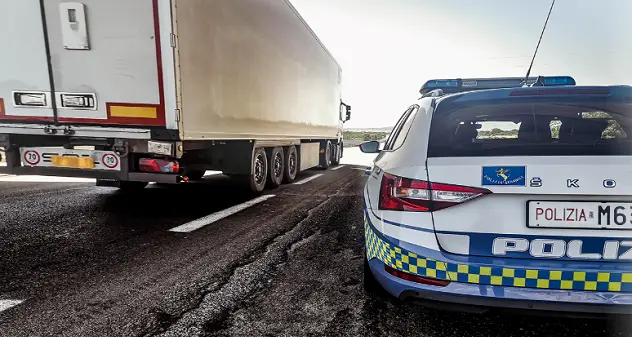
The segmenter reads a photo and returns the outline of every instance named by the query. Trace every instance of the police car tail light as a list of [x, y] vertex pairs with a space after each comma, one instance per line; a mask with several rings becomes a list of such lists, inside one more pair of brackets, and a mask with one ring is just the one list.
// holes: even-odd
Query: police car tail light
[[435, 211], [463, 203], [483, 195], [491, 193], [489, 190], [471, 187], [430, 182], [400, 177], [386, 173], [384, 173], [382, 178], [380, 191], [379, 204], [379, 210], [416, 211], [421, 212]]
[[432, 182], [430, 185], [432, 191], [431, 196], [433, 202], [432, 209], [434, 211], [442, 209], [466, 202], [481, 196], [492, 193], [492, 192], [486, 189], [455, 185], [436, 183]]
[[139, 160], [139, 169], [140, 171], [156, 173], [177, 173], [179, 170], [179, 163], [176, 161], [172, 161], [157, 159], [143, 158]]

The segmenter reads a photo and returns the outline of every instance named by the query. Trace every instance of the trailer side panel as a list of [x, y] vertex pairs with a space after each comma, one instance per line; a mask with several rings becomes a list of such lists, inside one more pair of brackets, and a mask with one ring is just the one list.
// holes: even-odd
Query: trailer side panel
[[176, 0], [176, 9], [179, 63], [182, 103], [182, 124], [184, 139], [334, 139], [339, 135], [340, 123], [339, 109], [341, 72], [339, 66], [290, 5], [283, 1], [275, 0]]

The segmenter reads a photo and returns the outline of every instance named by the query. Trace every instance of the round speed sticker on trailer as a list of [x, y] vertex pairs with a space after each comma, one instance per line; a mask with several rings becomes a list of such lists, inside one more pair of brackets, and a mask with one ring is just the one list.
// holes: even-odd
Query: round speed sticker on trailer
[[40, 163], [41, 159], [41, 157], [39, 153], [33, 150], [29, 150], [24, 152], [23, 158], [26, 164], [33, 166], [34, 166]]
[[119, 164], [119, 159], [113, 154], [104, 154], [102, 158], [101, 163], [108, 168], [112, 169], [117, 167]]

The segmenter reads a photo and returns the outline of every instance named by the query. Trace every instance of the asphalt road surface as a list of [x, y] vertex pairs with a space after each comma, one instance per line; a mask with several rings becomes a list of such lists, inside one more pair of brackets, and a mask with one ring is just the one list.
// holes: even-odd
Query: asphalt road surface
[[557, 318], [508, 313], [464, 314], [400, 303], [387, 297], [367, 297], [362, 290], [363, 237], [361, 190], [366, 179], [361, 167], [347, 165], [335, 170], [305, 172], [299, 179], [313, 179], [301, 184], [286, 185], [266, 193], [267, 197], [256, 199], [231, 185], [229, 179], [220, 175], [209, 176], [204, 183], [172, 187], [152, 186], [134, 195], [123, 194], [111, 188], [96, 187], [88, 180], [0, 177], [0, 336], [366, 336], [555, 336], [630, 335], [630, 321]]

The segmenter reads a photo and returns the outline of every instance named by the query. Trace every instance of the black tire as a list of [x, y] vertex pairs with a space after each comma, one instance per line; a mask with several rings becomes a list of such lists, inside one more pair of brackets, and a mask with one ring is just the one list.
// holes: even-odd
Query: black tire
[[332, 166], [336, 166], [340, 164], [342, 144], [338, 144], [334, 146], [333, 145], [333, 150], [334, 150], [332, 155], [333, 157], [331, 161]]
[[299, 159], [296, 147], [292, 145], [286, 148], [284, 152], [284, 165], [285, 163], [283, 178], [283, 183], [292, 183], [295, 179], [298, 173], [300, 167], [299, 164]]
[[331, 167], [332, 150], [332, 146], [331, 141], [327, 141], [325, 147], [324, 152], [320, 154], [320, 158], [319, 163], [321, 169], [325, 170]]
[[275, 147], [270, 149], [268, 155], [268, 174], [267, 183], [269, 187], [273, 188], [277, 188], [283, 182], [285, 165], [284, 162], [285, 158], [283, 148], [279, 147]]
[[189, 171], [185, 171], [185, 176], [186, 176], [192, 181], [198, 181], [203, 180], [203, 178], [206, 172], [205, 170], [191, 170]]
[[363, 274], [363, 286], [365, 294], [371, 297], [380, 297], [385, 296], [386, 292], [382, 286], [378, 283], [370, 269], [368, 260], [365, 254], [364, 261]]
[[145, 188], [149, 184], [148, 182], [128, 181], [120, 181], [118, 186], [119, 190], [126, 191], [139, 191]]
[[251, 191], [255, 193], [261, 193], [265, 189], [268, 173], [268, 162], [266, 153], [263, 148], [258, 148], [254, 150], [252, 162], [252, 173], [248, 176], [248, 180], [249, 186]]

